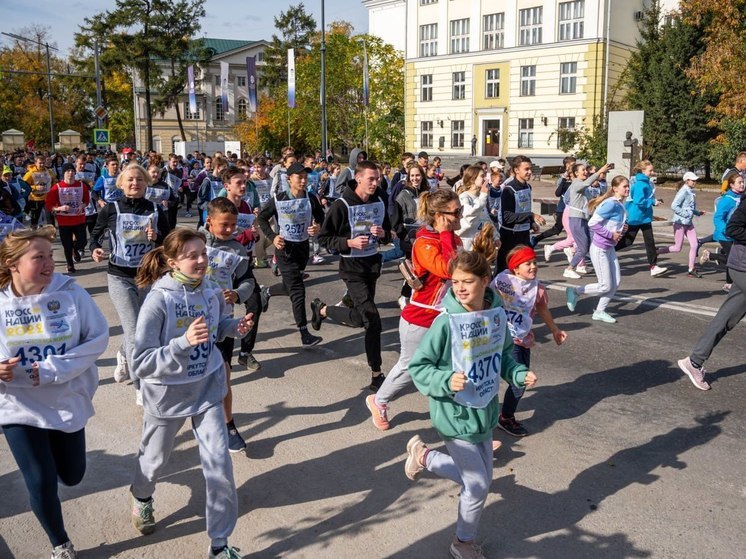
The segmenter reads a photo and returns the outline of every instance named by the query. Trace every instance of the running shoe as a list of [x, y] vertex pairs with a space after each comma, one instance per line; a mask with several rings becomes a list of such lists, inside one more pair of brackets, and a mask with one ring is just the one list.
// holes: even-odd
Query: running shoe
[[225, 545], [220, 551], [216, 552], [211, 548], [208, 555], [208, 559], [242, 559], [242, 555], [240, 554], [240, 550], [241, 549]]
[[69, 541], [61, 545], [54, 547], [52, 551], [51, 559], [77, 559], [78, 556], [74, 548], [72, 543]]
[[570, 268], [566, 268], [563, 273], [563, 277], [573, 279], [579, 279], [582, 277], [576, 271]]
[[75, 267], [72, 265], [68, 265], [67, 268], [67, 273], [70, 274], [74, 274], [76, 271]]
[[576, 273], [581, 274], [579, 275], [584, 275], [588, 274], [588, 270], [584, 264], [579, 264], [575, 269]]
[[245, 450], [247, 445], [245, 441], [236, 428], [229, 428], [228, 431], [228, 448], [230, 453], [237, 453], [241, 452]]
[[261, 268], [267, 268], [268, 264], [266, 259], [255, 258], [254, 261], [254, 268], [260, 269]]
[[372, 394], [367, 396], [365, 400], [366, 405], [371, 414], [371, 418], [374, 425], [377, 429], [384, 431], [389, 429], [390, 425], [387, 416], [388, 405], [379, 405], [376, 401], [376, 394]]
[[701, 254], [699, 258], [699, 263], [700, 265], [704, 265], [705, 263], [710, 262], [710, 257], [711, 253], [708, 249], [704, 249]]
[[348, 291], [345, 291], [345, 293], [342, 298], [341, 301], [342, 306], [345, 306], [349, 308], [353, 308], [354, 307], [354, 303]]
[[701, 278], [703, 277], [701, 273], [695, 268], [688, 270], [687, 276], [691, 278]]
[[80, 263], [82, 259], [82, 255], [81, 252], [76, 249], [74, 249], [73, 252], [73, 258], [76, 263]]
[[574, 313], [576, 306], [579, 297], [574, 287], [566, 287], [566, 294], [567, 306], [570, 311]]
[[156, 527], [156, 523], [154, 517], [154, 509], [152, 497], [144, 502], [137, 499], [133, 496], [131, 496], [132, 506], [132, 513], [131, 520], [133, 525], [141, 534], [146, 535], [153, 533]]
[[143, 402], [142, 393], [141, 389], [136, 389], [136, 405], [142, 407], [143, 407]]
[[407, 453], [407, 457], [404, 468], [406, 477], [413, 481], [417, 479], [425, 468], [424, 463], [424, 458], [428, 451], [428, 447], [424, 444], [419, 435], [415, 435], [410, 438], [406, 446]]
[[481, 547], [472, 541], [468, 542], [461, 542], [458, 538], [454, 537], [449, 549], [452, 559], [486, 559], [486, 557], [483, 553]]
[[311, 325], [314, 330], [319, 331], [322, 323], [325, 317], [321, 315], [321, 310], [325, 305], [319, 298], [315, 298], [311, 303], [312, 318], [311, 319]]
[[502, 447], [502, 442], [498, 440], [493, 440], [492, 443], [492, 449], [494, 453]]
[[552, 245], [545, 245], [544, 248], [544, 253], [545, 261], [549, 261], [554, 250]]
[[374, 375], [372, 374], [371, 378], [371, 382], [368, 388], [374, 393], [378, 391], [382, 385], [386, 377], [382, 374]]
[[710, 386], [705, 379], [705, 371], [704, 367], [696, 368], [689, 357], [677, 361], [678, 366], [689, 378], [696, 388], [705, 391], [710, 390]]
[[500, 414], [498, 421], [498, 425], [502, 430], [515, 437], [523, 437], [527, 435], [528, 431], [523, 427], [521, 423], [516, 420], [515, 417], [507, 418]]
[[125, 357], [120, 350], [116, 355], [117, 364], [114, 371], [114, 380], [118, 383], [124, 382], [129, 379], [129, 375], [128, 366]]
[[617, 322], [617, 320], [604, 311], [597, 311], [593, 313], [592, 318], [594, 320], [612, 324]]
[[722, 288], [722, 290], [726, 293], [730, 293], [732, 285], [732, 283], [725, 283]]
[[564, 249], [563, 250], [563, 251], [567, 258], [569, 264], [571, 262], [575, 254], [573, 249], [569, 247]]
[[270, 267], [273, 274], [274, 275], [278, 277], [281, 275], [279, 270], [278, 267], [276, 256], [273, 256], [272, 260], [270, 262]]
[[271, 295], [269, 287], [261, 286], [260, 284], [260, 303], [262, 312], [267, 312], [270, 298], [271, 298]]
[[658, 267], [660, 266], [656, 265], [652, 267], [651, 266], [650, 273], [652, 277], [658, 277], [664, 274], [668, 271], [668, 268], [662, 267]]
[[300, 330], [300, 333], [302, 345], [303, 348], [309, 348], [313, 346], [318, 345], [322, 340], [321, 336], [316, 336], [312, 334], [305, 328]]
[[323, 264], [326, 260], [321, 256], [315, 253], [312, 257], [312, 261], [311, 259], [312, 264], [316, 265]]
[[256, 371], [261, 369], [261, 365], [254, 357], [252, 353], [246, 353], [240, 352], [238, 358], [238, 364], [245, 366], [247, 370], [252, 371]]
[[188, 211], [186, 211], [184, 215], [184, 217], [189, 218], [193, 217], [192, 216], [192, 213]]

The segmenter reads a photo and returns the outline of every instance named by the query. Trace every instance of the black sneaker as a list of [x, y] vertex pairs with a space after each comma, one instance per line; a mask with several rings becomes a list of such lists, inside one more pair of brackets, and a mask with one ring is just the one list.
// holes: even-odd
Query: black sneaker
[[382, 385], [386, 377], [382, 374], [378, 374], [377, 376], [372, 376], [371, 381], [369, 388], [373, 393], [377, 392]]
[[262, 312], [267, 312], [270, 298], [271, 296], [269, 289], [269, 287], [260, 286], [260, 301]]
[[67, 273], [70, 274], [74, 274], [76, 271], [75, 267], [72, 265], [68, 265], [67, 268]]
[[312, 334], [306, 329], [301, 329], [300, 332], [302, 344], [302, 348], [308, 348], [319, 344], [322, 340], [321, 336], [316, 336]]
[[527, 435], [528, 431], [524, 428], [520, 422], [516, 421], [514, 417], [510, 418], [504, 418], [501, 413], [498, 421], [498, 425], [502, 430], [515, 437], [523, 437]]
[[274, 275], [278, 277], [281, 275], [278, 266], [277, 262], [276, 257], [273, 257], [270, 262], [270, 267], [273, 274]]
[[688, 270], [688, 277], [693, 278], [701, 278], [703, 277], [701, 273], [695, 268]]
[[81, 262], [82, 258], [81, 252], [76, 249], [74, 249], [73, 252], [73, 257], [74, 261], [78, 263]]
[[240, 352], [237, 360], [239, 365], [246, 366], [247, 366], [248, 360], [248, 353]]
[[317, 331], [320, 330], [321, 324], [325, 318], [321, 314], [321, 310], [325, 305], [319, 298], [315, 298], [311, 303], [311, 309], [312, 313], [311, 324], [312, 328]]
[[233, 429], [228, 429], [228, 448], [230, 453], [236, 453], [241, 452], [245, 450], [247, 445], [242, 437], [234, 427]]

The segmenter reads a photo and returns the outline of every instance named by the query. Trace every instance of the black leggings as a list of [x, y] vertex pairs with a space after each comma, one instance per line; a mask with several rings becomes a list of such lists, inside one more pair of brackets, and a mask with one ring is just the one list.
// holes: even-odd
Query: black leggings
[[629, 225], [628, 229], [625, 235], [620, 238], [615, 248], [616, 252], [622, 250], [632, 245], [638, 232], [642, 230], [648, 264], [652, 267], [657, 264], [657, 252], [651, 223], [637, 225]]
[[73, 249], [81, 252], [85, 249], [87, 240], [86, 235], [86, 223], [82, 223], [77, 225], [73, 225], [59, 226], [59, 235], [63, 250], [66, 262], [68, 266], [74, 266], [73, 255]]
[[722, 248], [722, 252], [718, 253], [710, 253], [710, 260], [715, 261], [719, 264], [726, 266], [726, 283], [732, 284], [732, 280], [727, 264], [728, 259], [733, 243], [732, 241], [718, 241]]
[[276, 250], [278, 268], [281, 274], [282, 283], [272, 285], [269, 289], [271, 296], [285, 295], [290, 297], [293, 315], [298, 328], [305, 328], [307, 324], [307, 317], [305, 305], [306, 295], [303, 276], [308, 260], [308, 241], [282, 249]]
[[555, 222], [553, 226], [545, 231], [535, 236], [534, 241], [537, 244], [543, 240], [557, 235], [561, 233], [564, 229], [562, 222], [563, 212], [555, 212]]
[[253, 313], [253, 326], [246, 336], [242, 337], [240, 351], [243, 353], [252, 353], [255, 345], [259, 325], [260, 317], [262, 313], [260, 292], [259, 292], [258, 286], [245, 302], [246, 314]]
[[70, 433], [24, 425], [12, 424], [3, 426], [3, 430], [8, 444], [25, 482], [28, 491], [31, 508], [47, 535], [53, 547], [66, 543], [69, 539], [64, 527], [61, 505], [58, 495], [58, 478], [64, 484], [70, 486], [77, 485], [83, 478], [86, 467], [85, 436], [84, 429]]

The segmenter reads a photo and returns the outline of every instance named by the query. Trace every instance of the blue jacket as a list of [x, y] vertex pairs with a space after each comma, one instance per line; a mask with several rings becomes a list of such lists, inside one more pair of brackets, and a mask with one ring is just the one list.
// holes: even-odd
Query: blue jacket
[[730, 218], [739, 204], [741, 199], [740, 195], [730, 190], [729, 190], [716, 200], [716, 208], [713, 217], [714, 228], [713, 235], [713, 239], [718, 242], [723, 241], [733, 241], [733, 238], [727, 236], [725, 232], [727, 224]]
[[650, 181], [650, 178], [642, 173], [637, 173], [631, 185], [630, 197], [625, 204], [628, 215], [628, 221], [629, 225], [640, 225], [652, 222], [653, 214], [653, 207], [656, 202], [654, 195], [654, 191]]
[[679, 190], [675, 196], [671, 206], [673, 212], [672, 223], [688, 226], [692, 224], [694, 216], [704, 215], [702, 211], [697, 210], [696, 205], [696, 194], [688, 185], [684, 184]]

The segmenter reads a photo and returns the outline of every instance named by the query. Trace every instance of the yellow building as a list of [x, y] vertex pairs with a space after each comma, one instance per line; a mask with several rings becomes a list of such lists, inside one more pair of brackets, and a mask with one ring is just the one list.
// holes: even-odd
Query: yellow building
[[503, 157], [524, 153], [540, 164], [557, 163], [564, 154], [558, 147], [558, 130], [591, 128], [595, 115], [603, 114], [610, 103], [621, 98], [619, 78], [639, 37], [638, 25], [647, 3], [643, 0], [363, 0], [369, 11], [370, 32], [385, 28], [385, 22], [405, 22], [405, 37], [396, 47], [404, 50], [406, 63], [405, 120], [407, 150], [469, 156], [474, 139], [476, 156]]

